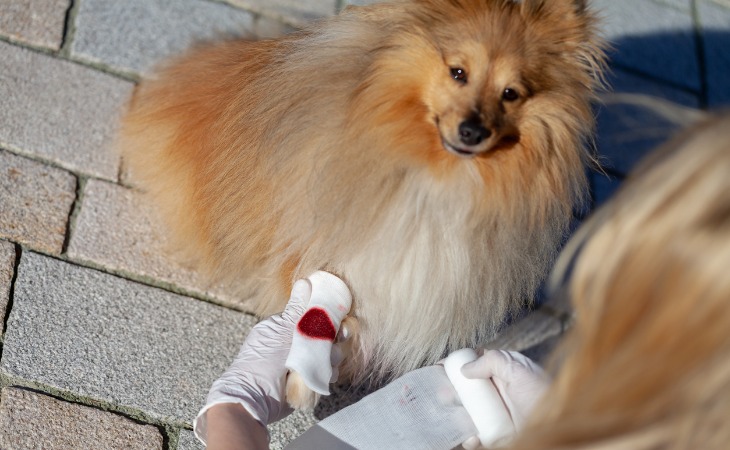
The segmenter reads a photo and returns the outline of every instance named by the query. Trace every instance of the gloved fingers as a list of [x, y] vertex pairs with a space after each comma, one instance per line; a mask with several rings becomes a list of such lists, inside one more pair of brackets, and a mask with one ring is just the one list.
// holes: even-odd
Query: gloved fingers
[[339, 368], [336, 366], [335, 365], [332, 369], [332, 374], [330, 378], [330, 383], [334, 383], [338, 380], [339, 376]]
[[463, 375], [467, 378], [476, 379], [488, 379], [494, 376], [501, 367], [506, 364], [505, 357], [498, 351], [490, 350], [485, 352], [482, 356], [471, 362], [464, 365], [461, 370]]
[[[478, 349], [474, 349], [477, 354], [479, 357], [482, 356], [485, 350], [484, 348], [480, 348]], [[446, 359], [447, 358], [442, 358], [442, 359], [436, 362], [435, 365], [443, 366], [444, 362]]]
[[294, 283], [289, 300], [282, 314], [282, 318], [288, 322], [294, 324], [296, 324], [304, 313], [311, 297], [312, 291], [311, 281], [305, 279], [300, 279]]
[[538, 374], [546, 376], [544, 369], [541, 367], [531, 359], [521, 353], [514, 351], [506, 351], [507, 357], [512, 361], [520, 365], [529, 371]]
[[478, 437], [479, 436], [472, 436], [461, 444], [464, 449], [465, 450], [477, 450], [481, 448], [481, 442]]
[[521, 374], [528, 374], [539, 377], [545, 377], [544, 370], [530, 359], [518, 352], [498, 350], [486, 350], [483, 355], [476, 360], [465, 365], [462, 369], [462, 374], [468, 378], [494, 378], [496, 380], [508, 381], [513, 379]]
[[526, 356], [518, 352], [498, 350], [489, 350], [484, 354], [485, 363], [490, 365], [492, 369], [494, 381], [501, 380], [506, 387], [515, 382], [522, 384], [529, 382], [533, 383], [538, 381], [543, 382], [547, 380], [547, 376], [542, 368]]

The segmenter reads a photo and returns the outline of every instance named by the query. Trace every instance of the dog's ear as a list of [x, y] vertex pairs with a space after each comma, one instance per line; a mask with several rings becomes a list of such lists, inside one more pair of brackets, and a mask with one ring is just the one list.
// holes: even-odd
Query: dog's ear
[[597, 18], [585, 0], [523, 0], [520, 6], [521, 14], [541, 38], [541, 42], [548, 46], [552, 47], [548, 52], [566, 59], [567, 62], [576, 63], [600, 85], [606, 61], [605, 50], [607, 45], [598, 32]]

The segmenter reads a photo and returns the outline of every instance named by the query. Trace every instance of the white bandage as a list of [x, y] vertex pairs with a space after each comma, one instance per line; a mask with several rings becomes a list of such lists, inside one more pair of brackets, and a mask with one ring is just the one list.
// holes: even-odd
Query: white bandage
[[507, 445], [515, 434], [515, 429], [511, 418], [498, 391], [489, 379], [468, 379], [461, 372], [461, 368], [467, 363], [476, 360], [478, 356], [473, 349], [461, 349], [450, 354], [444, 361], [444, 369], [459, 396], [464, 407], [469, 414], [477, 429], [480, 442], [485, 447], [497, 447]]
[[442, 366], [430, 366], [410, 372], [352, 405], [324, 419], [288, 445], [286, 450], [371, 450], [394, 449], [423, 449], [446, 450], [452, 449], [477, 433], [476, 429], [445, 372]]
[[299, 374], [310, 389], [322, 395], [329, 395], [329, 385], [332, 380], [332, 365], [330, 360], [333, 344], [342, 321], [349, 311], [352, 303], [352, 296], [346, 284], [336, 276], [326, 272], [318, 271], [308, 277], [312, 287], [312, 294], [306, 311], [297, 324], [289, 354], [285, 364], [286, 368]]

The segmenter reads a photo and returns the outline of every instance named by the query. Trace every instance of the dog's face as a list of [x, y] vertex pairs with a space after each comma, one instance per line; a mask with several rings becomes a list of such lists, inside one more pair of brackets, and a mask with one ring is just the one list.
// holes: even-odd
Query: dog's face
[[424, 102], [428, 108], [434, 124], [437, 128], [444, 149], [458, 156], [469, 158], [488, 152], [496, 147], [519, 139], [519, 123], [521, 109], [531, 94], [530, 87], [522, 76], [522, 63], [518, 54], [511, 55], [502, 51], [489, 51], [483, 43], [466, 41], [442, 48], [442, 60], [435, 64], [429, 84], [424, 93]]
[[[581, 48], [587, 46], [588, 22], [578, 0], [524, 0], [519, 2], [511, 0], [424, 0], [414, 12], [419, 19], [422, 32], [412, 42], [421, 41], [418, 68], [421, 101], [427, 110], [427, 120], [435, 127], [444, 151], [463, 158], [483, 156], [498, 148], [508, 147], [520, 140], [523, 122], [540, 114], [533, 99], [561, 91], [567, 98], [572, 96], [570, 89], [583, 91], [588, 84], [588, 71], [580, 60]], [[432, 8], [419, 16], [419, 12], [428, 7]]]

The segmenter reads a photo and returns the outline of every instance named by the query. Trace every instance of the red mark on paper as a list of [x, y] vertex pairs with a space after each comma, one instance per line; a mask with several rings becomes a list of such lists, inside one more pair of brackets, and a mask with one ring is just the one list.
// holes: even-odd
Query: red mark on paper
[[297, 326], [298, 331], [303, 335], [313, 339], [334, 341], [336, 336], [336, 330], [329, 316], [325, 310], [321, 308], [316, 307], [307, 310], [298, 323]]

